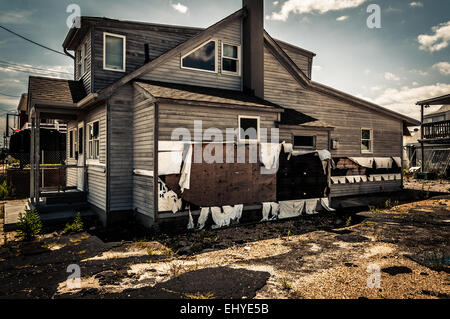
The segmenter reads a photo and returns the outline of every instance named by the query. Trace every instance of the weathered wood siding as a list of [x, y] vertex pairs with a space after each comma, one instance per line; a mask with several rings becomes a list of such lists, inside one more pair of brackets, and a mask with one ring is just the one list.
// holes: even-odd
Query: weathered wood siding
[[[99, 164], [88, 164], [88, 202], [105, 211], [106, 211], [106, 186], [107, 180], [106, 175], [107, 137], [106, 106], [103, 104], [89, 111], [86, 116], [86, 124], [99, 120], [99, 142], [100, 146], [99, 155]], [[85, 145], [88, 145], [88, 133], [85, 129]]]
[[[133, 163], [134, 169], [149, 171], [154, 171], [154, 110], [154, 105], [149, 98], [145, 95], [143, 90], [135, 86], [134, 98], [133, 121]], [[155, 219], [154, 212], [155, 205], [154, 190], [154, 181], [152, 177], [148, 176], [143, 176], [133, 175], [133, 208], [139, 213], [143, 214], [151, 219]]]
[[333, 150], [332, 154], [337, 157], [354, 156], [364, 156], [361, 152], [361, 128], [371, 128], [373, 132], [373, 153], [366, 156], [401, 156], [403, 126], [401, 121], [392, 118], [369, 109], [347, 103], [325, 94], [301, 87], [266, 48], [265, 51], [265, 76], [264, 81], [265, 99], [277, 104], [295, 109], [334, 127], [334, 131], [331, 132], [331, 138], [337, 138], [340, 144], [338, 150]]
[[280, 142], [284, 141], [287, 143], [294, 143], [294, 136], [316, 136], [316, 149], [320, 150], [324, 150], [324, 149], [328, 150], [330, 145], [328, 136], [330, 135], [327, 130], [309, 127], [293, 126], [281, 126], [280, 129]]
[[[73, 159], [75, 158], [70, 158], [70, 131], [76, 128], [77, 128], [78, 122], [74, 121], [70, 121], [68, 124], [67, 128], [66, 141], [66, 163], [69, 165], [77, 165], [77, 160]], [[66, 186], [76, 186], [77, 184], [77, 169], [75, 168], [68, 168], [66, 171]], [[72, 151], [75, 153], [76, 149]], [[75, 139], [75, 134], [74, 137]]]
[[[87, 94], [91, 93], [92, 85], [91, 78], [92, 80], [92, 57], [91, 50], [92, 52], [91, 32], [88, 32], [75, 52], [74, 72], [74, 80], [81, 80], [85, 89]], [[79, 54], [78, 50], [82, 50], [83, 45], [87, 43], [87, 53], [86, 68], [86, 72], [79, 77], [78, 76], [79, 68], [77, 62], [79, 58]]]
[[[147, 28], [133, 28], [125, 26], [121, 27], [112, 25], [101, 27], [97, 26], [93, 28], [93, 48], [94, 52], [93, 57], [94, 61], [93, 74], [93, 91], [95, 92], [115, 82], [126, 74], [131, 72], [145, 64], [145, 44], [149, 44], [149, 55], [150, 61], [185, 41], [199, 32], [198, 30], [182, 29], [184, 30], [171, 30], [171, 32], [166, 28], [155, 28], [151, 30]], [[126, 36], [126, 72], [107, 71], [103, 69], [103, 33], [105, 32]]]
[[123, 211], [132, 210], [133, 206], [133, 117], [133, 86], [129, 84], [122, 87], [113, 94], [109, 101], [110, 118], [109, 127], [109, 135], [110, 139], [109, 144], [110, 149], [109, 153], [110, 157], [109, 165], [110, 182], [110, 192], [109, 196], [110, 206], [110, 211]]
[[[192, 140], [194, 139], [194, 121], [202, 121], [202, 129], [204, 134], [207, 129], [214, 128], [220, 129], [225, 140], [226, 136], [226, 128], [234, 129], [238, 128], [238, 115], [256, 116], [260, 116], [260, 125], [261, 131], [266, 128], [268, 139], [270, 139], [270, 134], [271, 128], [275, 128], [275, 122], [277, 119], [278, 113], [249, 109], [243, 110], [224, 108], [195, 106], [187, 105], [180, 105], [161, 103], [159, 106], [159, 140], [172, 140], [171, 136], [174, 129], [179, 128], [185, 128], [189, 130]], [[208, 141], [208, 139], [203, 139], [203, 141]]]
[[366, 182], [350, 184], [335, 184], [331, 185], [331, 197], [340, 197], [353, 195], [358, 194], [365, 194], [385, 192], [389, 192], [396, 191], [400, 190], [402, 185], [402, 181], [398, 180], [399, 181], [392, 181], [370, 182]]
[[308, 56], [303, 54], [287, 45], [282, 43], [278, 42], [279, 45], [298, 67], [310, 78], [311, 78], [312, 68], [312, 58]]
[[218, 39], [218, 54], [219, 58], [218, 65], [218, 73], [200, 71], [181, 68], [181, 56], [187, 53], [191, 50], [195, 48], [195, 46], [190, 48], [164, 63], [154, 70], [140, 77], [143, 79], [166, 82], [186, 84], [234, 90], [241, 90], [242, 86], [242, 81], [241, 76], [226, 75], [221, 73], [222, 68], [221, 63], [221, 41], [241, 45], [241, 19], [233, 22], [212, 36], [213, 39]]

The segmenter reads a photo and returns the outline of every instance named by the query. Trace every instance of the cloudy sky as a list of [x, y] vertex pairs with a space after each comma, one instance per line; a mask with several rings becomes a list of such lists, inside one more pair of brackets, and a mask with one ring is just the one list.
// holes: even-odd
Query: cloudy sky
[[[418, 118], [418, 108], [414, 106], [416, 101], [450, 92], [450, 0], [423, 0], [419, 1], [403, 0], [378, 0], [373, 1], [359, 0], [289, 0], [271, 1], [265, 0], [265, 28], [274, 37], [294, 44], [316, 53], [314, 61], [313, 80], [368, 100], [402, 113]], [[241, 0], [129, 0], [125, 1], [53, 0], [0, 0], [0, 25], [42, 44], [59, 51], [68, 29], [66, 23], [69, 15], [66, 11], [68, 4], [75, 3], [80, 6], [82, 15], [97, 16], [159, 23], [206, 27], [241, 8]], [[29, 43], [0, 28], [0, 131], [4, 131], [5, 112], [16, 109], [20, 94], [26, 91], [29, 72], [70, 79], [73, 67], [71, 59]], [[372, 2], [381, 7], [381, 28], [368, 28], [366, 22], [371, 13], [366, 12]]]

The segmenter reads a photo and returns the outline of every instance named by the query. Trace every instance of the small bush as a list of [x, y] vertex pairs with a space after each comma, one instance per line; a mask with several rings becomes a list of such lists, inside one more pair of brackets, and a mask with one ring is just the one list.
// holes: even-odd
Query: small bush
[[291, 291], [290, 290], [292, 289], [292, 285], [288, 282], [286, 278], [285, 279], [284, 277], [280, 279], [280, 281], [282, 285], [283, 290]]
[[0, 177], [0, 200], [5, 200], [14, 197], [14, 189], [8, 185], [6, 177], [6, 174], [1, 174]]
[[67, 223], [63, 232], [65, 234], [69, 233], [73, 233], [82, 232], [84, 228], [84, 225], [81, 216], [80, 212], [78, 212], [72, 224], [68, 223]]
[[346, 227], [350, 227], [352, 224], [352, 217], [351, 216], [349, 217], [348, 218], [346, 222]]
[[18, 225], [18, 237], [26, 241], [30, 241], [36, 238], [36, 237], [40, 232], [42, 228], [42, 223], [39, 215], [36, 209], [30, 210], [25, 210], [25, 214], [20, 213], [19, 218]]

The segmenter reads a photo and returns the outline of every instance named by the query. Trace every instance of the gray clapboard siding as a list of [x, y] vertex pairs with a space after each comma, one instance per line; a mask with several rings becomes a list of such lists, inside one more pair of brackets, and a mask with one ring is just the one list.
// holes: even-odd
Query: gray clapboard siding
[[[181, 32], [172, 32], [157, 30], [144, 30], [133, 28], [121, 27], [123, 28], [109, 26], [105, 27], [96, 26], [93, 30], [94, 65], [93, 70], [93, 91], [95, 92], [107, 86], [112, 84], [124, 76], [125, 74], [133, 71], [145, 64], [145, 44], [149, 44], [149, 56], [150, 60], [155, 58], [175, 47], [198, 33], [199, 31], [186, 29]], [[126, 72], [119, 72], [103, 70], [103, 33], [107, 32], [126, 36]]]
[[[88, 32], [85, 37], [81, 42], [78, 48], [75, 52], [74, 72], [74, 79], [77, 80], [81, 80], [85, 89], [88, 94], [91, 92], [92, 86], [92, 81], [91, 83], [92, 75], [92, 67], [91, 69], [92, 61], [92, 56], [91, 52], [92, 48], [91, 37], [91, 32]], [[78, 50], [81, 50], [85, 43], [87, 44], [87, 49], [86, 72], [79, 77], [78, 78], [78, 73], [79, 69], [77, 61], [78, 61], [79, 55]]]
[[306, 55], [299, 53], [298, 50], [293, 49], [289, 46], [284, 44], [284, 43], [277, 42], [280, 46], [285, 52], [302, 71], [311, 79], [312, 59]]
[[109, 171], [110, 181], [109, 179], [110, 191], [109, 197], [110, 205], [110, 211], [125, 211], [132, 210], [133, 196], [133, 88], [131, 83], [122, 87], [113, 94], [109, 101], [110, 122], [109, 133], [110, 139], [109, 143], [110, 151]]
[[[88, 165], [88, 202], [106, 212], [106, 181], [107, 183], [106, 173], [101, 171], [94, 165]], [[86, 117], [86, 124], [99, 120], [99, 142], [100, 146], [99, 155], [99, 163], [102, 164], [106, 171], [106, 149], [106, 133], [107, 129], [106, 120], [106, 105], [101, 105], [89, 111]], [[85, 145], [88, 145], [88, 132], [86, 129], [85, 140]]]
[[330, 145], [328, 135], [328, 131], [321, 129], [294, 127], [290, 126], [288, 127], [282, 126], [284, 127], [280, 127], [280, 141], [285, 141], [288, 143], [294, 143], [293, 139], [294, 135], [297, 136], [316, 136], [316, 149], [321, 150], [325, 149], [328, 150]]
[[402, 181], [398, 180], [399, 181], [390, 181], [372, 182], [368, 182], [349, 184], [335, 184], [331, 185], [331, 197], [337, 197], [348, 196], [358, 194], [367, 194], [383, 192], [388, 192], [397, 191], [401, 189], [402, 185]]
[[218, 54], [219, 58], [218, 65], [218, 73], [206, 72], [181, 68], [181, 56], [187, 53], [196, 47], [192, 47], [164, 63], [154, 70], [140, 77], [142, 79], [185, 84], [235, 90], [241, 90], [242, 86], [242, 81], [241, 76], [236, 76], [221, 74], [221, 46], [220, 41], [237, 44], [241, 45], [241, 21], [240, 19], [233, 22], [212, 36], [212, 38], [220, 40], [218, 43]]
[[275, 123], [278, 113], [274, 112], [263, 112], [256, 110], [241, 110], [211, 107], [190, 106], [161, 103], [159, 106], [159, 140], [172, 140], [172, 133], [174, 129], [181, 128], [185, 128], [189, 130], [192, 141], [194, 138], [194, 121], [202, 121], [202, 129], [204, 134], [207, 129], [214, 128], [220, 129], [225, 140], [226, 136], [226, 128], [234, 129], [238, 128], [238, 115], [256, 116], [260, 116], [260, 125], [261, 129], [266, 129], [268, 138], [270, 139], [270, 129], [275, 127]]
[[[134, 169], [149, 171], [154, 171], [154, 127], [155, 123], [154, 118], [154, 105], [141, 88], [135, 85], [134, 98], [133, 121], [133, 163]], [[155, 219], [154, 212], [155, 199], [154, 196], [154, 178], [147, 176], [143, 176], [133, 175], [133, 207], [138, 213], [143, 214], [151, 219]]]
[[402, 135], [403, 129], [402, 122], [379, 113], [359, 106], [353, 105], [309, 88], [305, 89], [300, 86], [267, 49], [265, 49], [265, 76], [264, 81], [265, 99], [283, 106], [292, 108], [311, 116], [327, 124], [333, 125], [335, 130], [331, 132], [331, 138], [337, 138], [340, 143], [339, 149], [332, 151], [333, 156], [362, 156], [360, 142], [361, 128], [373, 128], [374, 142], [374, 152], [369, 156], [401, 156]]

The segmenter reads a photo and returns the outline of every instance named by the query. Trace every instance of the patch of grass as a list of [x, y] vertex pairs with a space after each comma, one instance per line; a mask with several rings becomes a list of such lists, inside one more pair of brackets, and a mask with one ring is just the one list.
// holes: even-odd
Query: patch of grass
[[185, 296], [187, 299], [200, 300], [215, 299], [215, 295], [214, 294], [209, 292], [210, 293], [203, 294], [199, 292], [195, 293], [197, 294], [186, 294]]
[[30, 210], [25, 210], [25, 214], [19, 213], [19, 220], [17, 225], [17, 229], [18, 237], [26, 241], [31, 241], [35, 239], [37, 235], [41, 232], [42, 227], [42, 223], [39, 215], [36, 209]]
[[64, 234], [82, 232], [84, 228], [84, 225], [81, 216], [80, 212], [78, 212], [72, 224], [68, 223], [66, 225], [63, 231]]
[[283, 290], [291, 291], [290, 290], [292, 289], [292, 285], [289, 283], [285, 277], [284, 277], [280, 279], [280, 281], [282, 285]]
[[353, 217], [349, 216], [346, 222], [346, 227], [348, 227], [352, 225], [352, 218]]

